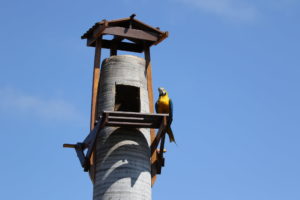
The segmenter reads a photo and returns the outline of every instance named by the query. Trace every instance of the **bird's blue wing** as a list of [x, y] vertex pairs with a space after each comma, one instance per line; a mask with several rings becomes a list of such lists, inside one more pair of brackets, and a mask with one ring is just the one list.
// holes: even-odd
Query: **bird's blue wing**
[[157, 114], [158, 112], [158, 102], [156, 102], [155, 106], [155, 110]]
[[170, 119], [172, 122], [173, 118], [173, 103], [171, 99], [169, 99], [169, 113]]

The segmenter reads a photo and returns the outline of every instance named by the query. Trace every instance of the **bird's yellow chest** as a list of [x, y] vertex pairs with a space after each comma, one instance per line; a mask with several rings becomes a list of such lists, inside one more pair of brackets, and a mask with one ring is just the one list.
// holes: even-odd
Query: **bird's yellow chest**
[[168, 113], [170, 112], [169, 107], [169, 100], [168, 96], [161, 96], [160, 98], [159, 96], [158, 103], [158, 113]]

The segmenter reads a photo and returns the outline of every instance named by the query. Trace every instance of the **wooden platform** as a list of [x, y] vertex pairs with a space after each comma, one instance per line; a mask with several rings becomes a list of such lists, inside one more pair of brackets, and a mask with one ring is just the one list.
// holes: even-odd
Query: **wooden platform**
[[162, 122], [164, 117], [168, 117], [170, 115], [166, 114], [156, 114], [144, 113], [130, 112], [110, 111], [104, 111], [102, 115], [102, 120], [104, 120], [104, 126], [120, 127], [141, 128], [159, 128]]
[[[97, 135], [101, 129], [107, 126], [114, 127], [139, 128], [153, 128], [158, 129], [155, 139], [151, 142], [151, 155], [155, 154], [158, 155], [154, 157], [158, 158], [152, 164], [151, 168], [151, 172], [152, 176], [154, 176], [161, 173], [161, 167], [164, 166], [164, 159], [163, 155], [164, 151], [164, 144], [168, 118], [170, 116], [167, 114], [160, 114], [144, 113], [132, 112], [110, 111], [104, 111], [100, 117], [96, 122], [94, 129], [90, 132], [83, 142], [79, 142], [76, 144], [64, 144], [63, 147], [74, 148], [76, 152], [82, 167], [83, 167], [84, 171], [89, 171], [90, 165], [90, 160], [95, 144]], [[88, 149], [86, 155], [84, 152], [85, 149]], [[160, 149], [157, 148], [160, 142]]]

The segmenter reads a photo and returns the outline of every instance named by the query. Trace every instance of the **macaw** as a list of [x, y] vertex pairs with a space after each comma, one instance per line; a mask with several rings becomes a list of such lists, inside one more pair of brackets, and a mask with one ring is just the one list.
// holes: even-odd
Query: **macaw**
[[156, 112], [159, 113], [165, 113], [169, 114], [169, 118], [167, 128], [167, 133], [169, 137], [170, 141], [171, 142], [175, 142], [176, 144], [175, 139], [172, 130], [170, 126], [173, 120], [173, 105], [172, 101], [169, 97], [167, 91], [163, 88], [158, 88], [159, 93], [159, 97], [155, 105]]

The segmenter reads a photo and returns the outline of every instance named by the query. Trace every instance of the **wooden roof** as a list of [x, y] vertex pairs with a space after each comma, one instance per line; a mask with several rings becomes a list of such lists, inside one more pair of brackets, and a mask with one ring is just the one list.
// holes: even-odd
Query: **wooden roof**
[[[111, 40], [106, 40], [102, 39], [102, 48], [109, 48], [113, 45], [116, 46], [116, 42], [119, 43], [118, 48], [120, 50], [132, 51], [137, 52], [142, 52], [145, 45], [149, 46], [156, 45], [162, 41], [168, 36], [168, 32], [161, 31], [159, 28], [155, 28], [140, 21], [134, 18], [135, 16], [134, 14], [127, 18], [108, 21], [107, 20], [103, 20], [100, 22], [95, 23], [95, 25], [91, 27], [88, 31], [81, 36], [82, 39], [87, 39], [87, 46], [95, 46], [95, 41], [103, 35], [113, 35], [115, 39]], [[133, 43], [122, 42], [123, 39], [128, 39]]]

